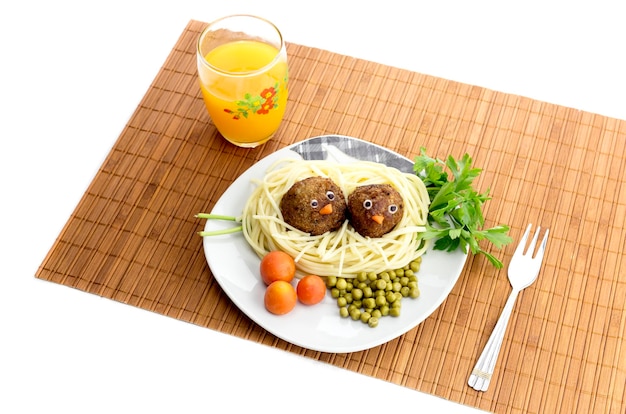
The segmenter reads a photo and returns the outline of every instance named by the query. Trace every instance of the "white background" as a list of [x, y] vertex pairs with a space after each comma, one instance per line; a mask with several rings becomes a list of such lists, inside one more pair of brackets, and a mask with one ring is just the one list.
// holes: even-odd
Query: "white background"
[[365, 396], [380, 392], [382, 397], [367, 400], [372, 411], [391, 404], [395, 411], [440, 410], [447, 412], [473, 412], [467, 407], [302, 357], [209, 330], [34, 278], [35, 272], [189, 20], [209, 21], [226, 14], [241, 12], [263, 15], [278, 25], [286, 40], [395, 66], [626, 120], [626, 64], [624, 57], [626, 30], [619, 1], [377, 1], [184, 1], [19, 1], [0, 4], [0, 361], [0, 413], [62, 412], [66, 413], [215, 412], [219, 404], [224, 412], [335, 412], [358, 409]]

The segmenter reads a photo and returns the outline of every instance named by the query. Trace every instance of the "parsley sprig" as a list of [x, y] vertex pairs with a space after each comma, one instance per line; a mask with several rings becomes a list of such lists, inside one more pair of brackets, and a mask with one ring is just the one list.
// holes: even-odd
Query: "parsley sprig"
[[506, 225], [500, 225], [483, 230], [484, 220], [482, 209], [484, 202], [490, 199], [489, 189], [481, 194], [472, 187], [474, 179], [478, 177], [482, 169], [472, 168], [472, 158], [466, 153], [459, 161], [450, 156], [444, 161], [432, 158], [426, 154], [426, 150], [422, 146], [421, 154], [415, 158], [414, 171], [422, 180], [427, 188], [431, 203], [429, 209], [429, 221], [426, 231], [421, 235], [424, 240], [435, 239], [434, 250], [454, 251], [459, 248], [466, 254], [468, 246], [473, 254], [484, 254], [491, 263], [497, 268], [503, 268], [502, 262], [492, 254], [482, 249], [479, 243], [482, 239], [492, 243], [496, 248], [501, 248], [513, 240], [507, 233], [510, 227]]

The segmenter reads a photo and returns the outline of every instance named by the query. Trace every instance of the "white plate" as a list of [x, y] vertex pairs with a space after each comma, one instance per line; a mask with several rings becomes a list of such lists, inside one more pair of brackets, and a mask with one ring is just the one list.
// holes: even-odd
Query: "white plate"
[[[423, 257], [422, 265], [418, 275], [418, 282], [421, 294], [417, 299], [404, 298], [400, 317], [382, 317], [377, 328], [371, 328], [362, 322], [340, 317], [336, 303], [329, 293], [321, 303], [313, 306], [306, 306], [299, 303], [288, 315], [276, 316], [265, 310], [263, 301], [265, 286], [259, 275], [260, 260], [249, 246], [240, 232], [228, 235], [205, 237], [203, 242], [206, 259], [215, 278], [226, 293], [239, 309], [259, 325], [276, 336], [296, 345], [317, 351], [339, 353], [361, 351], [387, 342], [407, 332], [419, 324], [438, 308], [453, 288], [465, 264], [467, 256], [459, 251], [450, 253], [429, 249]], [[291, 157], [309, 159], [341, 159], [347, 155], [356, 159], [380, 162], [408, 172], [412, 171], [412, 161], [387, 149], [355, 138], [332, 135], [312, 138], [282, 149], [261, 160], [237, 178], [217, 202], [212, 213], [239, 216], [247, 199], [255, 187], [250, 179], [263, 177], [271, 164], [276, 160]], [[208, 219], [204, 230], [210, 231], [229, 227], [234, 223]]]

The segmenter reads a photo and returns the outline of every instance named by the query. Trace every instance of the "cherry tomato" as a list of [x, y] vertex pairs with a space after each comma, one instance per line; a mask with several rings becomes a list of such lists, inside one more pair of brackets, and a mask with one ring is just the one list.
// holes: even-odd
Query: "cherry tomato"
[[295, 306], [297, 302], [297, 295], [295, 290], [291, 284], [285, 281], [279, 280], [271, 283], [266, 289], [264, 297], [264, 304], [267, 310], [272, 313], [278, 315], [283, 315], [290, 312]]
[[260, 271], [261, 277], [265, 284], [269, 285], [273, 282], [279, 280], [290, 282], [294, 279], [296, 268], [294, 259], [288, 254], [282, 251], [271, 251], [262, 258], [260, 265]]
[[308, 275], [299, 280], [296, 288], [298, 300], [305, 305], [313, 305], [319, 303], [325, 296], [327, 287], [323, 279], [316, 275]]

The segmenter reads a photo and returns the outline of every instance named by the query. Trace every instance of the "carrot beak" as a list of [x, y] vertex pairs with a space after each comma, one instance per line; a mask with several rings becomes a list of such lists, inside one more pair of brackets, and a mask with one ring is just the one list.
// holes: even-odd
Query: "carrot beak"
[[376, 223], [381, 224], [382, 224], [384, 220], [384, 216], [382, 215], [375, 215], [371, 217]]
[[332, 213], [333, 211], [333, 209], [332, 204], [327, 204], [321, 209], [320, 209], [319, 213], [322, 215], [327, 215]]

